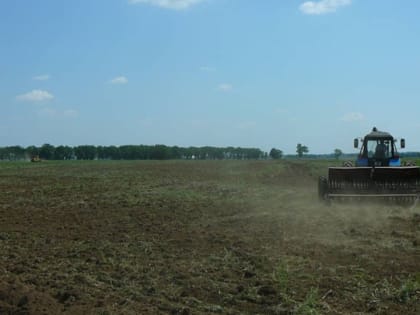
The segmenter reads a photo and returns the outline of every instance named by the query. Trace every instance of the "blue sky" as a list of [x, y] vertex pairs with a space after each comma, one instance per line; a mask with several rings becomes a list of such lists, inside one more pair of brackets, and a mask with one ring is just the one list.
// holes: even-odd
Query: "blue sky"
[[307, 145], [311, 153], [330, 153], [337, 148], [353, 153], [352, 138], [362, 136], [375, 126], [407, 141], [407, 151], [420, 151], [420, 25], [418, 1], [340, 0], [307, 1], [293, 0], [76, 0], [68, 1], [45, 0], [16, 0], [0, 2], [0, 146], [53, 144], [80, 145], [162, 144], [184, 146], [231, 146], [256, 147], [266, 150], [275, 147], [294, 154], [297, 142]]

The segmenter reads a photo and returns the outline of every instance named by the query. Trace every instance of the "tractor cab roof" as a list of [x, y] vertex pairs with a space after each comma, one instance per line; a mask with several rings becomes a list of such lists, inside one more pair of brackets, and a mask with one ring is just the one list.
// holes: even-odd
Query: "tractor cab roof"
[[374, 127], [372, 131], [373, 132], [371, 132], [365, 136], [366, 141], [367, 140], [372, 139], [372, 140], [379, 139], [387, 140], [391, 140], [393, 139], [392, 135], [387, 132], [378, 131], [376, 127]]

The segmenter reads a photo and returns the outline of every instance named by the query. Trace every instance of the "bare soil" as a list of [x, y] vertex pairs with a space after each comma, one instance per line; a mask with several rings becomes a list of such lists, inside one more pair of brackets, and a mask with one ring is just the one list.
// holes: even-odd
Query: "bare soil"
[[392, 204], [364, 204], [336, 203], [329, 205], [317, 201], [317, 176], [326, 171], [327, 162], [259, 161], [233, 161], [107, 162], [78, 162], [0, 163], [0, 314], [420, 314], [420, 206], [404, 207]]

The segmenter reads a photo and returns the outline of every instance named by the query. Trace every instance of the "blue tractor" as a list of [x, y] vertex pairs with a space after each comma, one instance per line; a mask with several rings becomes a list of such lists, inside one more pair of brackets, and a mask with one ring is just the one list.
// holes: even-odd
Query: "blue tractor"
[[[416, 200], [420, 192], [420, 168], [414, 165], [404, 166], [403, 167], [396, 147], [397, 139], [387, 132], [378, 131], [375, 127], [371, 132], [361, 139], [361, 149], [355, 164], [356, 165], [348, 164], [342, 167], [329, 167], [328, 172], [328, 177], [322, 176], [319, 178], [318, 189], [319, 198], [324, 200], [350, 198], [362, 199], [369, 198], [378, 198], [396, 200]], [[354, 147], [359, 148], [359, 139], [354, 139]], [[401, 148], [405, 148], [405, 140], [401, 138], [400, 143]]]

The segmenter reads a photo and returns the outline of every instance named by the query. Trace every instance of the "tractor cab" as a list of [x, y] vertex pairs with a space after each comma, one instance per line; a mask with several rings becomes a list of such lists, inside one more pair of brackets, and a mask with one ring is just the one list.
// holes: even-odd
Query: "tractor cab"
[[[356, 166], [361, 167], [369, 167], [382, 166], [382, 167], [395, 166], [393, 167], [401, 166], [401, 162], [397, 150], [396, 145], [396, 141], [393, 136], [386, 132], [382, 132], [377, 130], [377, 128], [373, 128], [372, 132], [365, 136], [362, 140], [362, 146], [357, 160], [356, 161]], [[356, 149], [358, 146], [358, 139], [354, 139], [354, 145]], [[404, 140], [401, 141], [401, 146], [404, 147]]]

